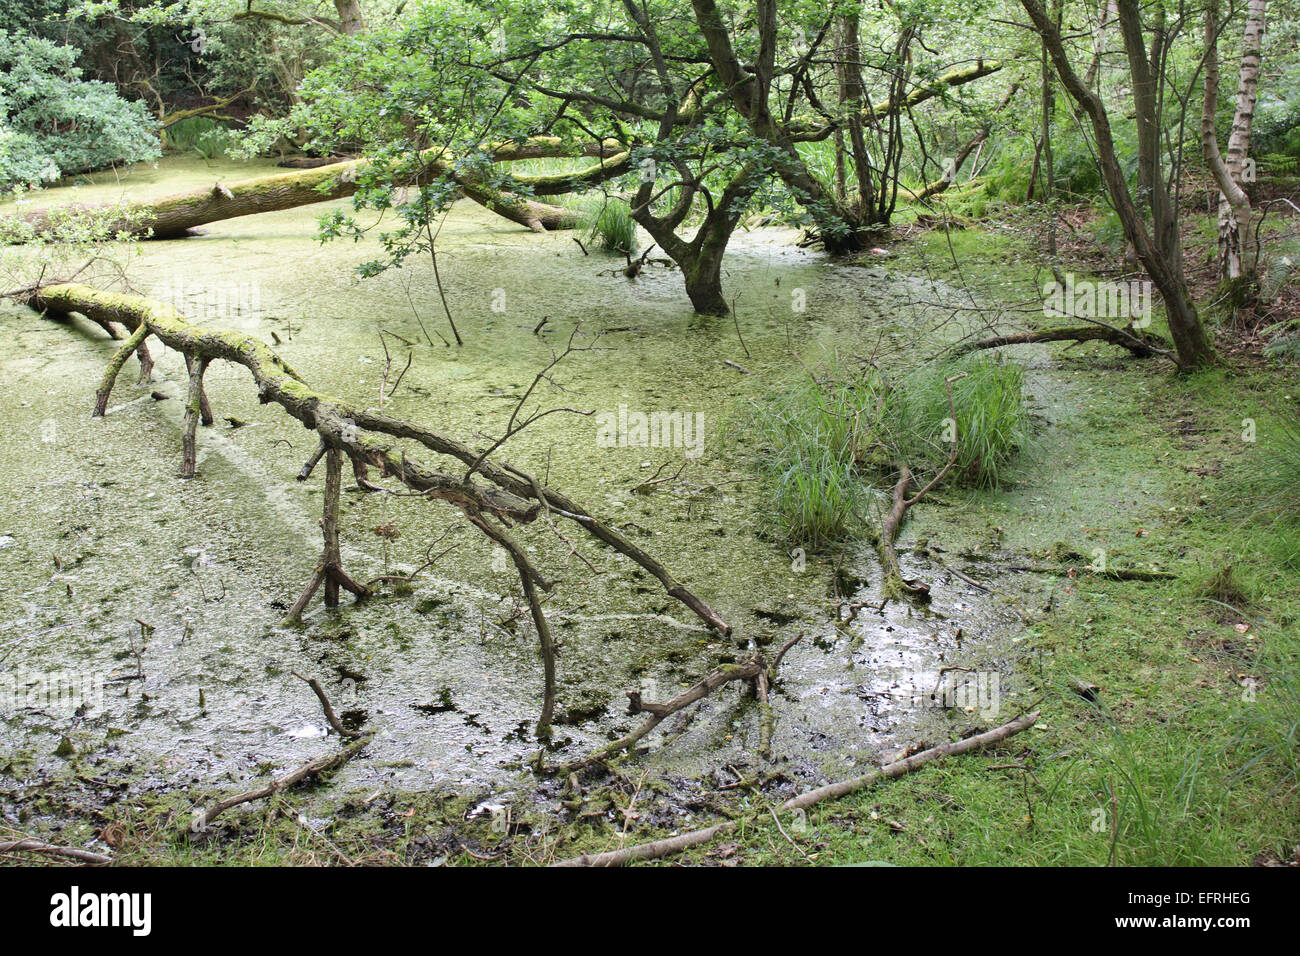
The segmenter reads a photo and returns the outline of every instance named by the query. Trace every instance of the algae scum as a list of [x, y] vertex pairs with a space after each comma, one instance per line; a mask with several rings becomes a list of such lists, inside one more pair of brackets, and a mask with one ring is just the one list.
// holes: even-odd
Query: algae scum
[[[904, 558], [936, 586], [928, 612], [894, 603], [837, 626], [831, 603], [836, 575], [828, 559], [795, 555], [765, 531], [757, 488], [726, 422], [798, 353], [850, 352], [889, 329], [923, 320], [892, 305], [915, 280], [837, 264], [793, 246], [793, 232], [764, 229], [738, 235], [727, 258], [726, 287], [737, 303], [743, 348], [732, 320], [693, 315], [676, 272], [654, 267], [633, 283], [613, 273], [621, 260], [586, 254], [566, 234], [533, 236], [465, 201], [453, 209], [439, 243], [442, 276], [465, 346], [453, 347], [427, 261], [363, 282], [352, 271], [374, 247], [313, 241], [317, 207], [214, 223], [202, 237], [138, 245], [124, 256], [134, 290], [173, 301], [195, 324], [245, 331], [267, 341], [316, 388], [362, 406], [377, 407], [389, 349], [388, 387], [412, 358], [384, 410], [480, 446], [496, 436], [532, 379], [580, 324], [592, 349], [568, 357], [538, 393], [542, 402], [600, 414], [674, 412], [702, 416], [703, 454], [679, 447], [603, 447], [595, 415], [551, 414], [511, 441], [500, 455], [582, 502], [660, 560], [734, 626], [731, 639], [708, 631], [649, 576], [569, 525], [562, 529], [592, 562], [594, 572], [539, 522], [520, 532], [542, 572], [561, 579], [546, 607], [561, 648], [554, 760], [578, 757], [641, 721], [626, 713], [626, 689], [664, 700], [753, 646], [774, 647], [803, 632], [781, 668], [773, 749], [807, 780], [842, 777], [926, 736], [925, 721], [950, 719], [926, 702], [925, 676], [953, 664], [1003, 668], [1002, 694], [1012, 688], [1003, 653], [1018, 632], [1017, 616], [1001, 602], [917, 558]], [[358, 580], [417, 569], [433, 553], [457, 546], [403, 593], [328, 612], [316, 597], [299, 628], [280, 623], [319, 558], [322, 467], [306, 484], [294, 480], [316, 439], [274, 406], [260, 406], [244, 369], [215, 363], [206, 379], [217, 423], [200, 431], [199, 477], [178, 479], [185, 372], [180, 356], [155, 346], [154, 382], [140, 387], [130, 359], [104, 419], [90, 419], [92, 393], [114, 346], [88, 322], [59, 323], [7, 306], [0, 413], [0, 575], [0, 667], [12, 692], [0, 722], [0, 777], [19, 802], [60, 778], [126, 781], [132, 791], [230, 789], [338, 748], [311, 693], [291, 672], [319, 678], [345, 722], [378, 731], [372, 745], [334, 777], [337, 788], [469, 791], [509, 787], [538, 749], [531, 732], [541, 702], [541, 666], [512, 565], [450, 506], [346, 486], [341, 517], [345, 567]], [[725, 767], [756, 769], [758, 711], [734, 684], [645, 738], [647, 765], [676, 780], [732, 779]], [[260, 170], [179, 159], [80, 189], [77, 199], [139, 198]], [[866, 543], [850, 554], [838, 578], [861, 602], [879, 589], [879, 569]], [[58, 676], [104, 680], [101, 701], [74, 711], [38, 688]], [[639, 487], [682, 469], [677, 481]]]

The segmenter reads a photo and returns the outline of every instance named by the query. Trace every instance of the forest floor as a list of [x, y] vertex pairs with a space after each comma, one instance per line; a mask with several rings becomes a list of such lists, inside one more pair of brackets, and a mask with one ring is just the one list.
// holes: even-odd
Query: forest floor
[[[1224, 328], [1219, 368], [1181, 379], [1159, 360], [1138, 361], [1105, 345], [1035, 347], [1026, 351], [1031, 399], [1041, 427], [1010, 484], [997, 491], [948, 491], [913, 515], [899, 543], [915, 561], [955, 567], [989, 587], [988, 601], [1013, 608], [1024, 624], [992, 651], [1014, 672], [1015, 709], [1041, 709], [1038, 724], [989, 752], [953, 758], [793, 817], [772, 812], [787, 790], [686, 788], [630, 758], [578, 793], [550, 781], [503, 817], [484, 804], [491, 788], [459, 793], [396, 788], [337, 795], [328, 787], [295, 789], [231, 813], [199, 841], [183, 835], [194, 796], [178, 787], [96, 804], [83, 819], [38, 833], [73, 846], [95, 836], [113, 848], [118, 864], [535, 864], [612, 849], [728, 818], [739, 822], [729, 837], [668, 861], [720, 865], [790, 864], [999, 865], [1300, 865], [1300, 531], [1259, 508], [1258, 487], [1300, 406], [1300, 371], [1262, 360]], [[981, 301], [1019, 300], [1042, 274], [1036, 250], [1018, 231], [987, 226], [946, 233], [930, 229], [889, 247], [886, 270], [972, 289]], [[1109, 565], [1173, 573], [1173, 579], [1119, 581], [1089, 574], [1099, 548]], [[957, 714], [949, 728], [926, 724], [922, 733], [957, 735], [977, 725]], [[1073, 568], [1067, 575], [1015, 571], [1025, 562]], [[28, 805], [32, 823], [44, 819], [39, 797]], [[909, 749], [944, 742], [913, 735]]]

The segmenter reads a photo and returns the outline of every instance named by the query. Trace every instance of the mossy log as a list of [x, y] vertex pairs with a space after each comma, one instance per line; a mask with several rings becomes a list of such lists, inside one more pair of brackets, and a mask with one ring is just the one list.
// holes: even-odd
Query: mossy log
[[557, 136], [533, 136], [521, 141], [510, 141], [494, 144], [491, 148], [493, 160], [499, 162], [544, 158], [561, 158], [587, 156], [609, 158], [626, 151], [626, 147], [617, 139], [608, 138], [600, 143], [568, 139]]
[[[315, 168], [258, 177], [227, 184], [219, 183], [146, 202], [85, 207], [85, 211], [117, 210], [121, 216], [110, 228], [144, 238], [164, 239], [181, 237], [198, 226], [253, 214], [283, 210], [347, 197], [357, 192], [359, 175], [370, 161], [364, 158]], [[533, 200], [493, 187], [477, 174], [454, 170], [431, 150], [416, 182], [428, 182], [440, 176], [450, 176], [464, 196], [511, 221], [537, 232], [575, 228], [580, 218], [579, 212]], [[572, 173], [513, 177], [513, 181], [539, 195], [553, 195], [570, 192], [626, 172], [630, 157], [625, 150]], [[25, 226], [12, 231], [17, 239], [35, 238], [53, 231], [69, 209], [40, 209], [23, 215]]]
[[1173, 351], [1169, 343], [1151, 334], [1135, 329], [1114, 327], [1102, 324], [1074, 326], [995, 336], [980, 340], [973, 340], [958, 344], [952, 351], [954, 355], [963, 355], [974, 351], [1021, 344], [1037, 344], [1065, 341], [1080, 342], [1099, 341], [1123, 347], [1140, 359], [1159, 355], [1170, 356]]
[[[593, 157], [610, 158], [627, 151], [618, 140], [610, 138], [600, 143], [570, 140], [557, 136], [535, 136], [519, 141], [504, 141], [487, 147], [491, 153], [493, 162], [510, 162], [531, 159]], [[305, 169], [338, 164], [358, 158], [354, 155], [350, 156], [335, 155], [320, 157], [303, 156], [289, 157], [276, 164], [285, 168]]]

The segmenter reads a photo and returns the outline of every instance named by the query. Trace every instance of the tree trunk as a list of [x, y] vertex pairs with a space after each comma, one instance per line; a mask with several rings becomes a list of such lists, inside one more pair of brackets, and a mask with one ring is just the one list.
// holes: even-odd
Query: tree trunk
[[[200, 188], [147, 202], [126, 204], [112, 229], [145, 238], [178, 238], [197, 226], [258, 213], [289, 209], [350, 196], [356, 192], [358, 173], [370, 160], [362, 159], [344, 163]], [[574, 228], [579, 220], [578, 212], [529, 200], [495, 189], [477, 176], [452, 173], [443, 161], [431, 160], [418, 181], [425, 182], [445, 174], [450, 175], [464, 195], [505, 218], [536, 231]], [[45, 209], [26, 214], [26, 232], [34, 237], [53, 231], [70, 210]], [[575, 173], [563, 177], [567, 184], [573, 184]], [[545, 187], [553, 177], [543, 177]], [[82, 207], [102, 210], [114, 207]], [[528, 183], [528, 177], [520, 177], [519, 182]]]
[[[1064, 88], [1091, 121], [1101, 173], [1128, 240], [1164, 301], [1170, 333], [1176, 347], [1180, 369], [1191, 370], [1213, 362], [1213, 350], [1185, 283], [1177, 230], [1177, 215], [1166, 188], [1160, 163], [1158, 78], [1155, 70], [1146, 52], [1137, 0], [1118, 0], [1117, 8], [1129, 61], [1139, 134], [1139, 181], [1149, 198], [1152, 228], [1150, 232], [1130, 192], [1118, 158], [1106, 109], [1100, 98], [1085, 86], [1070, 63], [1059, 29], [1038, 0], [1020, 0], [1049, 53]], [[1159, 54], [1164, 43], [1158, 30], [1153, 51]]]
[[[1054, 201], [1055, 194], [1054, 154], [1052, 138], [1052, 129], [1056, 104], [1056, 93], [1052, 75], [1051, 61], [1045, 46], [1041, 58], [1041, 137], [1040, 142], [1043, 179], [1043, 197], [1047, 207], [1048, 221], [1048, 256], [1054, 261], [1057, 257], [1057, 215]], [[1063, 0], [1056, 0], [1053, 6], [1052, 15], [1058, 30], [1062, 21]]]
[[1217, 0], [1211, 0], [1206, 12], [1205, 31], [1206, 53], [1204, 94], [1201, 129], [1203, 150], [1207, 166], [1220, 190], [1218, 210], [1218, 261], [1221, 275], [1237, 294], [1228, 297], [1234, 301], [1254, 287], [1257, 255], [1252, 230], [1252, 206], [1243, 184], [1255, 106], [1263, 32], [1265, 27], [1266, 0], [1249, 0], [1234, 117], [1226, 159], [1220, 154], [1215, 123], [1218, 102], [1219, 76], [1217, 49], [1219, 26], [1219, 8]]
[[730, 313], [722, 289], [721, 272], [726, 246], [736, 223], [720, 205], [710, 211], [692, 240], [687, 241], [677, 236], [675, 231], [682, 212], [680, 208], [667, 217], [655, 217], [646, 206], [633, 208], [633, 217], [681, 269], [687, 294], [697, 313], [707, 315], [726, 315]]
[[860, 66], [859, 25], [860, 10], [854, 9], [852, 13], [839, 17], [838, 29], [839, 43], [836, 71], [840, 107], [845, 114], [858, 195], [856, 203], [849, 205], [855, 212], [858, 223], [869, 216], [875, 204], [875, 190], [872, 175], [873, 171], [864, 133], [863, 103], [865, 98]]
[[1098, 23], [1092, 32], [1093, 48], [1093, 55], [1083, 79], [1084, 86], [1090, 90], [1094, 90], [1102, 59], [1105, 51], [1107, 31], [1111, 21], [1115, 15], [1114, 0], [1101, 0], [1098, 16]]
[[688, 271], [684, 270], [686, 292], [696, 312], [703, 315], [729, 315], [729, 307], [724, 297], [721, 281], [721, 270], [722, 256], [700, 256], [693, 268]]
[[342, 31], [345, 35], [354, 36], [363, 33], [366, 29], [359, 0], [334, 0], [334, 4], [338, 13]]

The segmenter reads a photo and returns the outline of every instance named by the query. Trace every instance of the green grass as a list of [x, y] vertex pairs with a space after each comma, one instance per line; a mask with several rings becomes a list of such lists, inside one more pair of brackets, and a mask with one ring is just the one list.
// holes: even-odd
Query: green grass
[[224, 124], [207, 117], [199, 116], [181, 120], [166, 129], [165, 133], [166, 143], [169, 149], [184, 152], [195, 151], [207, 160], [211, 160], [223, 155], [233, 142], [233, 134]]
[[823, 370], [789, 379], [749, 406], [748, 413], [731, 431], [748, 433], [768, 509], [776, 526], [792, 541], [819, 548], [839, 540], [853, 531], [861, 531], [872, 488], [888, 487], [899, 463], [905, 461], [921, 481], [946, 466], [955, 437], [957, 462], [949, 477], [956, 483], [992, 490], [1005, 481], [1007, 469], [1026, 442], [1029, 430], [1023, 397], [1024, 371], [1018, 364], [981, 356], [955, 362], [920, 365], [893, 383], [873, 367], [851, 369], [835, 359]]
[[1252, 490], [1250, 507], [1265, 521], [1280, 521], [1293, 526], [1300, 523], [1300, 409], [1294, 406], [1273, 420], [1262, 436], [1257, 428], [1254, 437], [1259, 453], [1248, 476]]
[[757, 452], [754, 459], [761, 476], [766, 503], [777, 525], [791, 540], [819, 547], [842, 538], [857, 522], [857, 516], [863, 513], [868, 493], [857, 471], [859, 450], [868, 444], [868, 437], [857, 432], [857, 426], [872, 415], [882, 393], [882, 384], [876, 376], [863, 373], [851, 377], [841, 367], [838, 377], [823, 383], [804, 375], [778, 386], [770, 395], [752, 405], [741, 428], [748, 433]]
[[1018, 363], [993, 356], [981, 356], [943, 365], [924, 366], [904, 379], [903, 387], [908, 399], [899, 408], [900, 423], [895, 426], [896, 440], [906, 460], [927, 462], [932, 469], [947, 457], [947, 423], [952, 417], [945, 383], [950, 384], [955, 412], [957, 451], [955, 477], [960, 483], [992, 490], [1005, 483], [1008, 468], [1029, 439], [1029, 423], [1024, 402], [1024, 367]]
[[580, 205], [583, 215], [579, 227], [587, 244], [606, 251], [631, 256], [636, 250], [636, 225], [631, 217], [630, 208], [627, 203], [617, 198], [600, 196], [584, 198]]

